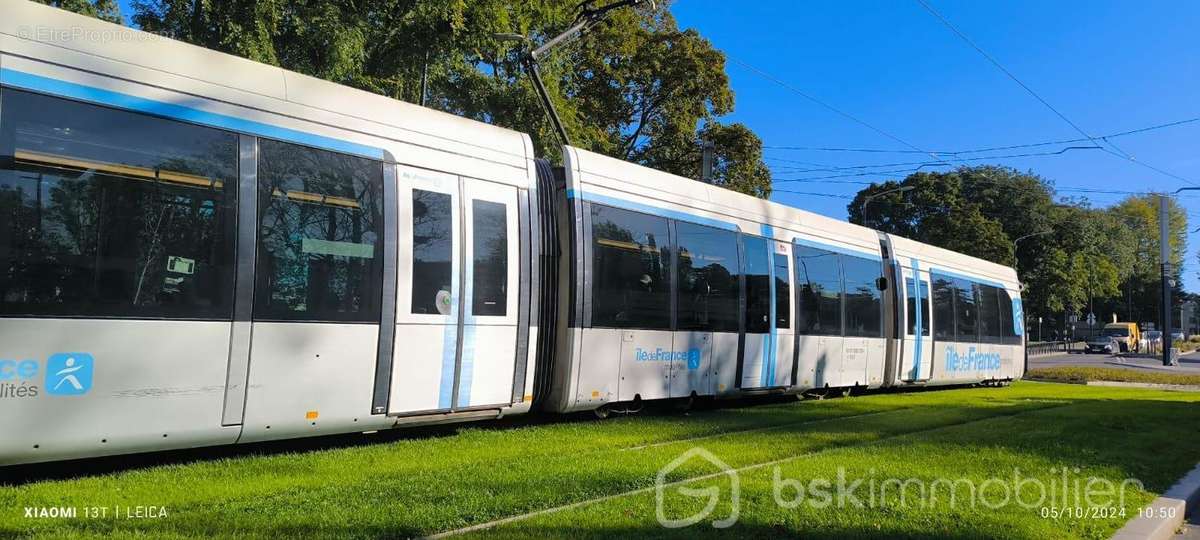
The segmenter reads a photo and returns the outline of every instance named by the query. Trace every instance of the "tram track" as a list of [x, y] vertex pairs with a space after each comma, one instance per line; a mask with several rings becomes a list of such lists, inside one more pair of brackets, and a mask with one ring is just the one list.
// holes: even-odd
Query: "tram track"
[[856, 414], [845, 415], [784, 423], [745, 429], [733, 430], [694, 437], [675, 439], [634, 446], [619, 448], [620, 452], [643, 450], [683, 443], [714, 439], [734, 435], [756, 433], [801, 426], [821, 424], [841, 420], [848, 420], [881, 415], [912, 410], [915, 407], [903, 407], [900, 408]]
[[[783, 464], [833, 451], [866, 446], [904, 437], [929, 433], [1006, 418], [1011, 418], [1033, 413], [1065, 408], [1077, 405], [1071, 402], [1065, 403], [1057, 402], [1053, 405], [1025, 408], [1016, 411], [1004, 410], [994, 415], [883, 436], [863, 441], [855, 441], [844, 444], [832, 443], [825, 446], [785, 457], [741, 466], [730, 469], [677, 480], [662, 485], [663, 489], [720, 477], [733, 472], [739, 474], [764, 468]], [[448, 538], [474, 532], [482, 531], [543, 516], [593, 505], [626, 497], [655, 492], [657, 486], [650, 486], [621, 492], [481, 523], [469, 526], [437, 533], [423, 537], [430, 540]], [[853, 415], [860, 418], [898, 410]], [[821, 419], [821, 423], [839, 418]], [[659, 446], [675, 442], [665, 443], [652, 445]]]

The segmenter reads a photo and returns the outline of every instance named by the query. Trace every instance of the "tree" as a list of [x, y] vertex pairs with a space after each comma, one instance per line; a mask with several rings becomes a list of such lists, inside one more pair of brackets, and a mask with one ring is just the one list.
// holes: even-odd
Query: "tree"
[[[1063, 199], [1056, 203], [1052, 183], [1038, 176], [1002, 167], [965, 167], [949, 172], [913, 174], [901, 182], [890, 181], [863, 189], [848, 207], [851, 221], [1017, 268], [1019, 277], [1026, 286], [1024, 294], [1027, 313], [1054, 317], [1091, 308], [1101, 320], [1114, 313], [1123, 320], [1141, 321], [1154, 320], [1158, 302], [1158, 225], [1156, 196], [1131, 197], [1108, 209], [1093, 209], [1087, 200]], [[1186, 227], [1186, 213], [1172, 200], [1170, 225], [1173, 269], [1182, 261]], [[901, 186], [913, 187], [904, 193], [892, 191]], [[861, 203], [872, 196], [865, 213]], [[1016, 239], [1024, 237], [1019, 246], [1013, 246]]]
[[[1044, 216], [1052, 206], [1049, 184], [1041, 178], [999, 166], [962, 167], [948, 172], [916, 173], [899, 182], [891, 181], [869, 187], [859, 192], [847, 208], [851, 222], [1008, 265], [1014, 264], [1013, 238], [1045, 229], [1045, 222], [1039, 216]], [[913, 188], [905, 193], [893, 191], [902, 186]], [[863, 204], [867, 197], [872, 197], [864, 212]]]
[[[531, 133], [540, 156], [559, 157], [558, 140], [521, 63], [522, 46], [498, 36], [505, 33], [532, 37], [534, 46], [569, 26], [577, 13], [575, 0], [548, 0], [516, 3], [497, 0], [293, 0], [135, 0], [133, 21], [139, 26], [174, 38], [410, 102], [421, 102], [451, 113]], [[761, 159], [761, 143], [746, 126], [718, 124], [717, 118], [732, 111], [734, 100], [724, 68], [725, 56], [695, 31], [679, 29], [665, 2], [653, 10], [620, 10], [588, 35], [555, 50], [541, 65], [544, 80], [574, 145], [696, 179], [699, 167], [698, 139], [707, 134], [718, 140], [718, 163], [723, 164], [718, 184], [763, 197], [769, 194], [769, 176]]]
[[[737, 123], [726, 125], [712, 120], [699, 131], [699, 139], [713, 143], [714, 158], [712, 183], [739, 192], [762, 198], [769, 198], [771, 191], [771, 172], [762, 159], [762, 142], [746, 125]], [[702, 162], [702, 147], [694, 141], [681, 141], [668, 152], [665, 144], [656, 149], [656, 156], [647, 159], [646, 165], [684, 176], [700, 177], [700, 166]]]
[[61, 9], [93, 17], [121, 25], [123, 21], [117, 0], [35, 0], [40, 3]]
[[[1158, 195], [1128, 196], [1109, 210], [1114, 219], [1118, 220], [1127, 233], [1127, 242], [1132, 253], [1128, 263], [1130, 270], [1121, 286], [1122, 294], [1106, 302], [1106, 309], [1123, 315], [1134, 322], [1158, 321], [1161, 304], [1160, 233], [1159, 222]], [[1182, 294], [1182, 264], [1186, 254], [1187, 217], [1185, 209], [1173, 198], [1168, 198], [1168, 230], [1170, 278], [1176, 283], [1172, 295], [1174, 305], [1178, 305]]]

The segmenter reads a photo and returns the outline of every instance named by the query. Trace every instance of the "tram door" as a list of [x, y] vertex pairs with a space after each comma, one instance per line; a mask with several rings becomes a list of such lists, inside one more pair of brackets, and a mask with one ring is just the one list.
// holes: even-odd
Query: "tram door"
[[904, 343], [898, 379], [909, 382], [925, 381], [930, 378], [932, 371], [933, 345], [931, 334], [930, 287], [930, 277], [928, 271], [920, 269], [920, 266], [914, 258], [911, 268], [901, 267], [903, 286]]
[[399, 242], [397, 322], [388, 413], [400, 415], [461, 410], [511, 404], [517, 337], [518, 256], [519, 250], [517, 191], [514, 187], [418, 169], [398, 167]]
[[787, 273], [788, 244], [746, 234], [742, 239], [742, 272], [745, 283], [745, 324], [741, 350], [739, 387], [745, 389], [772, 388], [791, 384], [792, 374], [792, 346], [790, 330], [784, 328], [782, 341], [779, 327], [786, 327], [789, 316], [784, 316], [781, 324], [780, 312], [791, 309], [789, 305], [782, 305], [778, 302], [777, 287], [786, 287], [790, 278], [786, 276], [776, 276], [776, 272]]

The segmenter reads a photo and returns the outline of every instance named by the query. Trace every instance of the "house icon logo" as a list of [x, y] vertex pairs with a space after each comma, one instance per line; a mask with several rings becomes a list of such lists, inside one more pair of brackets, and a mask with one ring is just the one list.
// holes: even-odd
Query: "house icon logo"
[[57, 353], [48, 358], [46, 368], [45, 390], [47, 394], [67, 396], [86, 394], [92, 388], [94, 359], [89, 353]]
[[[740, 478], [737, 471], [709, 451], [701, 447], [693, 447], [676, 458], [659, 470], [655, 480], [656, 518], [664, 528], [679, 528], [691, 526], [709, 517], [715, 510], [721, 498], [721, 489], [716, 486], [698, 488], [686, 487], [687, 485], [698, 481], [728, 476], [730, 480], [730, 515], [725, 519], [713, 521], [712, 526], [718, 529], [728, 528], [738, 521], [740, 510]], [[708, 498], [704, 508], [682, 519], [672, 519], [667, 516], [666, 501], [669, 488], [675, 488], [678, 494], [690, 498]], [[701, 459], [720, 470], [714, 473], [672, 482], [668, 482], [667, 478], [673, 471], [694, 459]]]

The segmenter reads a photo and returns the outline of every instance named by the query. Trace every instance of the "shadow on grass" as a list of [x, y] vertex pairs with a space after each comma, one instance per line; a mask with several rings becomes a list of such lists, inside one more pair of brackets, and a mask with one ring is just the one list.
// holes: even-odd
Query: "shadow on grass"
[[[79, 478], [168, 465], [178, 465], [234, 458], [313, 452], [414, 440], [453, 437], [465, 429], [482, 430], [511, 430], [534, 426], [599, 421], [591, 412], [563, 414], [535, 413], [461, 423], [418, 426], [406, 426], [369, 433], [349, 433], [240, 444], [208, 446], [87, 458], [21, 465], [0, 466], [0, 486], [16, 486], [43, 481]], [[665, 400], [646, 404], [635, 416], [650, 417], [686, 416], [727, 409], [796, 402], [795, 396], [769, 395], [749, 397], [737, 400], [696, 400], [690, 410], [682, 406], [682, 402]]]
[[[515, 534], [489, 534], [488, 538], [503, 539], [529, 539], [568, 538], [572, 540], [604, 540], [638, 538], [650, 538], [692, 540], [702, 538], [725, 539], [729, 538], [746, 539], [764, 539], [775, 540], [783, 538], [825, 539], [882, 538], [892, 539], [927, 540], [939, 539], [944, 540], [995, 539], [994, 535], [978, 533], [962, 530], [947, 530], [918, 534], [897, 527], [868, 525], [858, 526], [845, 525], [833, 527], [791, 529], [782, 525], [745, 525], [739, 524], [729, 529], [716, 529], [702, 525], [675, 529], [662, 528], [612, 527], [587, 528], [581, 527], [533, 527]], [[389, 532], [374, 538], [389, 538]], [[1027, 538], [1038, 538], [1031, 535]]]
[[[972, 449], [1000, 450], [1019, 456], [1082, 467], [1110, 467], [1126, 477], [1138, 478], [1152, 491], [1162, 491], [1200, 458], [1200, 406], [1194, 403], [1159, 400], [1013, 396], [1012, 403], [987, 412], [981, 403], [997, 396], [979, 395], [954, 403], [929, 405], [929, 413], [953, 415], [954, 411], [980, 411], [978, 417], [904, 431], [904, 417], [883, 430], [845, 421], [783, 428], [762, 439], [764, 444], [798, 435], [832, 440], [830, 434], [878, 431], [882, 438], [842, 440], [796, 452], [800, 455], [868, 447], [878, 448], [877, 459], [912, 459], [912, 465], [945, 466], [938, 451], [915, 451], [922, 445], [934, 445], [973, 455]], [[303, 503], [312, 512], [360, 503], [345, 496], [351, 490], [364, 491], [364, 485], [301, 486], [274, 494], [279, 505], [266, 504], [258, 499], [207, 507], [200, 523], [178, 523], [169, 530], [155, 529], [155, 524], [121, 524], [116, 532], [177, 532], [184, 535], [209, 536], [230, 533], [221, 529], [223, 520], [283, 507], [288, 518], [258, 521], [242, 532], [263, 537], [320, 537], [393, 538], [435, 533], [413, 519], [422, 512], [436, 512], [437, 508], [406, 509], [424, 503], [399, 483], [381, 482], [369, 486], [371, 504], [348, 516], [330, 516], [336, 523], [301, 513], [293, 521], [290, 508]], [[431, 494], [465, 525], [643, 487], [653, 478], [644, 474], [649, 467], [592, 466], [588, 478], [569, 478], [565, 467], [544, 471], [539, 463], [503, 463], [519, 473], [490, 478], [465, 474], [458, 484], [448, 475]], [[747, 517], [733, 529], [717, 531], [704, 526], [668, 531], [651, 520], [647, 526], [572, 525], [557, 528], [533, 521], [493, 532], [502, 537], [670, 537], [725, 536], [748, 537], [848, 537], [972, 538], [984, 536], [980, 523], [964, 523], [961, 528], [916, 533], [883, 520], [877, 524], [852, 520], [827, 527], [793, 522], [782, 528]], [[311, 451], [392, 440], [444, 437], [456, 434], [463, 426], [409, 429], [367, 438], [358, 435], [91, 460], [73, 463], [94, 466], [82, 475], [103, 473], [98, 464], [118, 459], [117, 470], [161, 464], [219, 459], [236, 455]], [[535, 416], [468, 425], [474, 429], [506, 429], [539, 424], [581, 421], [581, 416]], [[515, 505], [492, 502], [491, 496], [469, 501], [455, 495], [456, 490], [496, 494], [530, 493], [530, 498]], [[1021, 400], [1062, 403], [1056, 406], [1021, 406]], [[646, 411], [651, 415], [679, 414], [667, 408]], [[1015, 527], [1010, 536], [1033, 536]], [[80, 476], [80, 469], [75, 468], [63, 477]], [[471, 464], [481, 471], [492, 465]]]
[[[970, 455], [991, 456], [998, 454], [1012, 456], [1003, 466], [1019, 468], [1023, 474], [1056, 480], [1054, 469], [1073, 468], [1072, 481], [1095, 474], [1118, 483], [1125, 479], [1137, 480], [1152, 495], [1165, 491], [1200, 461], [1200, 408], [1194, 403], [1152, 400], [1074, 399], [1069, 406], [1040, 408], [886, 437], [882, 440], [833, 446], [817, 453], [860, 447], [870, 448], [875, 459], [904, 458], [913, 469], [912, 473], [867, 462], [846, 461], [850, 480], [872, 477], [879, 465], [881, 474], [899, 474], [898, 479], [965, 476], [993, 474], [985, 463], [977, 470], [957, 459]], [[853, 508], [831, 508], [827, 512], [847, 514], [846, 519], [831, 517], [837, 524], [814, 524], [786, 513], [747, 515], [729, 529], [714, 529], [706, 523], [680, 529], [666, 529], [649, 519], [648, 525], [609, 527], [602, 523], [588, 526], [543, 523], [536, 519], [485, 532], [488, 537], [509, 538], [737, 538], [1043, 538], [1049, 534], [1107, 538], [1129, 517], [1137, 516], [1136, 503], [1122, 516], [1103, 521], [1088, 517], [1060, 522], [1039, 517], [1034, 509], [1017, 507], [1006, 516], [981, 512], [978, 521], [912, 523], [902, 508], [882, 506], [864, 511]], [[770, 497], [762, 493], [746, 495], [743, 488], [743, 500], [770, 505]], [[581, 516], [572, 516], [571, 522], [596, 522]], [[634, 518], [638, 515], [625, 509], [623, 517]], [[941, 457], [940, 447], [951, 457]], [[653, 516], [653, 506], [645, 511]]]

